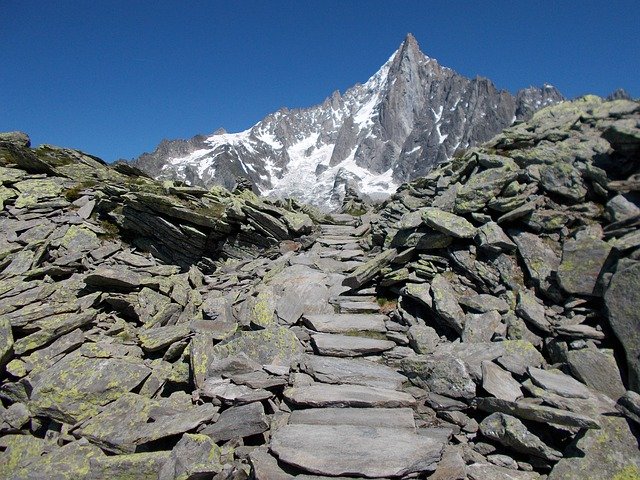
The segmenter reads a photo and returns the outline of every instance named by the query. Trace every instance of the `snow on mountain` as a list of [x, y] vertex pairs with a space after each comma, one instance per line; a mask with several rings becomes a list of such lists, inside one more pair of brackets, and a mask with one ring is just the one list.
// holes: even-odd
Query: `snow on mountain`
[[478, 78], [470, 80], [439, 64], [421, 52], [414, 37], [409, 34], [400, 47], [365, 84], [357, 84], [342, 95], [336, 91], [320, 105], [302, 109], [282, 109], [268, 116], [249, 129], [238, 133], [217, 132], [209, 136], [196, 136], [189, 140], [163, 141], [153, 153], [140, 155], [133, 163], [157, 178], [180, 180], [203, 186], [218, 184], [233, 189], [238, 176], [247, 177], [261, 194], [278, 197], [291, 197], [328, 209], [339, 206], [347, 184], [372, 197], [388, 196], [403, 182], [425, 174], [434, 166], [452, 156], [455, 151], [489, 139], [516, 119], [525, 118], [541, 107], [564, 99], [556, 89], [547, 85], [541, 88], [530, 87], [517, 93], [516, 97], [505, 91], [499, 91], [488, 79]]

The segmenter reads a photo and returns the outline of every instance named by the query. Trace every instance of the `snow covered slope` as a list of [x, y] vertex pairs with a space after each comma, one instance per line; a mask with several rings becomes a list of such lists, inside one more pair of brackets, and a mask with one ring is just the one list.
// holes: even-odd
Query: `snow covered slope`
[[235, 133], [217, 132], [210, 136], [196, 136], [189, 140], [163, 141], [153, 153], [141, 155], [134, 164], [157, 178], [182, 180], [195, 185], [209, 186], [216, 183], [232, 189], [238, 176], [247, 177], [262, 195], [296, 198], [327, 209], [339, 206], [348, 182], [357, 190], [372, 197], [390, 195], [401, 183], [425, 174], [435, 165], [452, 156], [455, 151], [487, 140], [517, 119], [529, 116], [537, 109], [564, 99], [556, 89], [547, 85], [540, 88], [531, 87], [516, 94], [497, 90], [489, 80], [483, 78], [467, 79], [423, 54], [413, 36], [409, 34], [400, 47], [365, 84], [357, 84], [342, 95], [336, 91], [320, 105], [303, 109], [283, 109], [271, 114], [246, 131]]

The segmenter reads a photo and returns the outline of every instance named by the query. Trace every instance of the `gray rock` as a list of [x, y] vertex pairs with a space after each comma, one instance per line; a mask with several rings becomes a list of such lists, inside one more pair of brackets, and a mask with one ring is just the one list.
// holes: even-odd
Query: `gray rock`
[[405, 429], [399, 429], [345, 425], [305, 425], [299, 424], [285, 426], [277, 430], [272, 437], [270, 448], [282, 461], [312, 473], [331, 476], [346, 475], [370, 478], [395, 477], [416, 472], [432, 471], [440, 457], [444, 445], [442, 441], [426, 436], [420, 436]]
[[459, 305], [453, 289], [448, 280], [442, 275], [438, 274], [432, 279], [431, 286], [435, 309], [441, 318], [452, 328], [458, 333], [462, 333], [463, 327], [464, 313]]
[[480, 431], [484, 436], [518, 452], [531, 455], [552, 461], [556, 461], [562, 458], [562, 453], [547, 446], [536, 436], [530, 432], [521, 421], [514, 417], [501, 413], [494, 413], [484, 419], [480, 424]]
[[492, 310], [485, 313], [477, 314], [470, 313], [464, 316], [464, 328], [461, 336], [462, 342], [489, 342], [494, 335], [501, 321], [501, 316], [497, 311]]
[[565, 163], [557, 162], [549, 165], [542, 165], [540, 168], [540, 183], [544, 189], [548, 192], [562, 196], [573, 202], [578, 202], [584, 200], [587, 190], [583, 182], [580, 174], [571, 164]]
[[413, 299], [418, 301], [429, 308], [433, 308], [433, 300], [431, 294], [431, 289], [429, 283], [409, 283], [400, 290], [403, 296], [405, 295]]
[[264, 389], [255, 389], [242, 385], [231, 384], [229, 380], [210, 378], [205, 381], [200, 390], [200, 395], [209, 398], [216, 398], [226, 404], [241, 405], [266, 400], [272, 397], [273, 393]]
[[328, 305], [329, 295], [329, 291], [325, 285], [314, 282], [306, 282], [302, 280], [301, 282], [287, 287], [283, 296], [278, 299], [276, 305], [276, 311], [279, 318], [287, 324], [293, 324], [297, 322], [303, 314], [325, 314], [332, 313], [333, 309]]
[[467, 466], [467, 472], [469, 480], [485, 480], [489, 479], [496, 480], [540, 480], [542, 477], [536, 472], [523, 471], [487, 464], [475, 463]]
[[479, 294], [466, 297], [460, 297], [459, 303], [477, 312], [483, 313], [494, 310], [500, 313], [505, 313], [509, 311], [509, 306], [506, 301], [498, 297], [486, 294]]
[[464, 218], [448, 212], [443, 211], [437, 208], [427, 207], [421, 210], [422, 214], [422, 218], [426, 225], [437, 231], [451, 236], [457, 238], [473, 238], [476, 233], [476, 228]]
[[574, 377], [582, 382], [591, 388], [604, 394], [615, 400], [625, 393], [625, 389], [621, 378], [621, 374], [612, 350], [606, 350], [594, 348], [586, 348], [578, 350], [571, 350], [567, 352], [566, 361]]
[[89, 473], [85, 478], [88, 480], [99, 480], [107, 478], [124, 478], [132, 472], [135, 472], [136, 478], [142, 480], [157, 480], [160, 470], [170, 456], [169, 452], [163, 451], [156, 452], [146, 452], [112, 456], [100, 456], [89, 459]]
[[516, 246], [497, 223], [493, 222], [488, 222], [478, 228], [476, 236], [476, 242], [481, 248], [490, 252], [497, 253], [505, 251], [509, 252], [515, 250]]
[[103, 409], [100, 413], [81, 424], [76, 433], [102, 448], [115, 453], [133, 453], [138, 446], [163, 438], [183, 433], [196, 428], [200, 425], [211, 420], [216, 416], [218, 408], [210, 404], [192, 406], [189, 398], [185, 394], [186, 400], [174, 401], [170, 398], [157, 401], [132, 393], [128, 393], [123, 395]]
[[368, 261], [359, 267], [351, 274], [343, 280], [342, 285], [355, 289], [365, 284], [376, 276], [385, 267], [390, 264], [397, 255], [397, 251], [394, 249], [387, 249], [382, 252], [372, 259]]
[[130, 290], [137, 289], [143, 284], [144, 278], [139, 274], [126, 267], [117, 266], [115, 267], [100, 267], [89, 274], [85, 278], [85, 282], [88, 286], [103, 289], [108, 289], [112, 288]]
[[216, 442], [225, 441], [260, 434], [269, 429], [269, 422], [265, 414], [263, 406], [260, 402], [257, 402], [230, 408], [222, 412], [216, 422], [201, 429], [199, 433], [204, 434], [210, 437]]
[[440, 341], [440, 338], [436, 331], [431, 327], [420, 324], [410, 326], [407, 335], [410, 345], [418, 354], [429, 354], [434, 352], [436, 347]]
[[596, 429], [600, 428], [599, 423], [589, 416], [550, 407], [543, 406], [522, 402], [514, 402], [493, 398], [477, 398], [473, 401], [477, 408], [483, 411], [503, 413], [527, 420], [545, 423], [552, 423], [574, 427], [592, 429]]
[[185, 338], [189, 335], [191, 330], [189, 325], [176, 325], [144, 329], [140, 329], [138, 333], [138, 338], [144, 350], [150, 352], [160, 351], [168, 347], [175, 342]]
[[550, 324], [545, 315], [545, 308], [536, 297], [535, 294], [527, 290], [522, 290], [518, 292], [518, 301], [516, 309], [516, 313], [527, 322], [541, 331], [548, 333], [551, 331]]
[[623, 195], [619, 194], [612, 198], [606, 205], [606, 209], [611, 221], [616, 222], [623, 221], [635, 217], [640, 216], [640, 208], [634, 203], [630, 201]]
[[308, 386], [289, 388], [284, 391], [284, 397], [294, 405], [301, 407], [386, 407], [390, 408], [415, 406], [416, 401], [412, 396], [402, 392], [374, 387], [351, 385], [315, 384]]
[[386, 332], [385, 321], [387, 317], [381, 314], [361, 314], [357, 315], [349, 314], [305, 314], [302, 318], [303, 323], [308, 327], [318, 332], [327, 333], [344, 333], [361, 331], [382, 332]]
[[631, 391], [627, 391], [619, 398], [617, 402], [616, 407], [619, 411], [632, 420], [637, 424], [640, 425], [640, 395], [635, 392]]
[[518, 251], [524, 262], [527, 272], [537, 287], [543, 290], [547, 290], [550, 285], [550, 276], [557, 271], [560, 263], [559, 259], [555, 252], [546, 244], [541, 237], [527, 232], [520, 232], [511, 236], [518, 247]]
[[26, 133], [19, 131], [14, 131], [10, 132], [0, 132], [0, 143], [8, 143], [13, 144], [20, 147], [25, 147], [27, 148], [31, 146], [30, 138]]
[[0, 317], [0, 369], [2, 369], [10, 359], [13, 352], [13, 346], [14, 342], [11, 328], [11, 324], [9, 320], [5, 317]]
[[482, 385], [483, 389], [495, 397], [501, 399], [514, 402], [523, 397], [519, 382], [514, 379], [510, 373], [502, 369], [491, 361], [484, 361], [482, 364]]
[[476, 386], [470, 376], [464, 363], [460, 360], [450, 355], [433, 355], [425, 356], [421, 355], [407, 358], [402, 361], [402, 369], [412, 382], [419, 387], [427, 389], [432, 392], [454, 398], [462, 398], [469, 399], [474, 397], [476, 392]]
[[298, 424], [313, 425], [346, 425], [376, 427], [393, 428], [402, 428], [415, 431], [415, 423], [412, 409], [408, 408], [319, 408], [312, 409], [295, 410], [291, 414], [288, 421], [290, 425]]
[[119, 398], [139, 385], [149, 376], [151, 370], [141, 362], [133, 359], [105, 358], [90, 358], [74, 353], [67, 356], [32, 379], [32, 389], [29, 408], [34, 414], [49, 417], [58, 421], [72, 424], [96, 415], [101, 407]]
[[640, 302], [640, 263], [634, 263], [623, 265], [619, 264], [618, 269], [612, 278], [604, 297], [608, 315], [608, 321], [616, 336], [623, 346], [626, 355], [628, 374], [628, 385], [631, 390], [640, 391], [640, 363], [638, 359], [640, 355], [640, 310], [638, 306]]
[[280, 468], [276, 459], [261, 448], [258, 448], [251, 451], [248, 458], [252, 468], [252, 478], [256, 480], [292, 480], [301, 476], [296, 476], [290, 475]]
[[349, 357], [380, 353], [395, 347], [397, 345], [393, 341], [362, 337], [333, 334], [320, 334], [312, 335], [311, 340], [316, 351], [321, 355], [325, 355], [343, 357]]
[[302, 366], [305, 372], [314, 377], [317, 381], [334, 384], [351, 384], [398, 390], [406, 380], [404, 376], [386, 365], [363, 359], [353, 359], [310, 355], [305, 357]]
[[563, 245], [562, 260], [558, 268], [558, 283], [568, 294], [587, 295], [596, 295], [595, 288], [602, 269], [608, 258], [612, 247], [607, 242], [587, 235], [578, 238], [566, 240]]
[[217, 446], [212, 439], [205, 435], [197, 434], [185, 433], [180, 440], [171, 451], [168, 458], [162, 466], [157, 478], [157, 480], [171, 480], [184, 477], [189, 478], [196, 478], [199, 476], [213, 475], [220, 472], [223, 468], [220, 464], [220, 447]]
[[454, 212], [461, 214], [481, 210], [489, 201], [499, 195], [503, 188], [517, 178], [518, 173], [507, 166], [502, 168], [490, 168], [470, 177], [467, 181], [458, 191], [456, 198]]
[[544, 370], [537, 368], [529, 368], [528, 373], [534, 384], [548, 391], [567, 398], [589, 398], [592, 394], [585, 385], [579, 382], [572, 377], [559, 371]]
[[548, 476], [548, 480], [563, 480], [567, 478], [586, 478], [596, 480], [620, 479], [637, 477], [640, 471], [640, 456], [638, 449], [637, 440], [625, 419], [616, 417], [602, 415], [599, 420], [602, 430], [589, 430], [575, 437], [574, 441], [566, 448], [564, 457], [553, 468]]
[[460, 446], [447, 445], [444, 450], [440, 462], [439, 461], [435, 472], [428, 478], [431, 480], [467, 480], [466, 465], [462, 454], [462, 450]]

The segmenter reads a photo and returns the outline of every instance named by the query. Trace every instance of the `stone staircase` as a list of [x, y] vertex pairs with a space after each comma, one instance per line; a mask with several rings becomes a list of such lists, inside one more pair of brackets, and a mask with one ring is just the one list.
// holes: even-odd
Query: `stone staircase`
[[[389, 318], [381, 312], [375, 296], [371, 290], [354, 291], [338, 284], [330, 287], [341, 292], [328, 299], [336, 313], [318, 314], [303, 314], [301, 321], [309, 338], [306, 355], [299, 365], [299, 372], [292, 374], [291, 386], [284, 390], [283, 397], [291, 412], [286, 422], [277, 427], [272, 424], [269, 451], [272, 457], [257, 452], [252, 458], [256, 479], [317, 478], [343, 476], [362, 478], [397, 478], [433, 471], [451, 434], [450, 429], [416, 428], [416, 400], [405, 387], [408, 379], [387, 363], [384, 354], [397, 348], [394, 333], [388, 329]], [[362, 235], [366, 230], [355, 217], [341, 215], [333, 218], [337, 225], [321, 225], [322, 234], [310, 252], [316, 259], [315, 266], [325, 273], [336, 274], [338, 281], [367, 260], [360, 244]]]

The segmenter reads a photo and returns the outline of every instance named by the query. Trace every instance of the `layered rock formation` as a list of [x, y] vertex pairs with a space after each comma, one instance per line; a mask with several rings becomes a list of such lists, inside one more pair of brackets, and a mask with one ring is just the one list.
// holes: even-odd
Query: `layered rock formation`
[[640, 476], [638, 353], [638, 297], [640, 104], [589, 97], [539, 111], [529, 123], [518, 125], [400, 189], [377, 213], [323, 216], [301, 206], [266, 203], [246, 190], [232, 193], [151, 181], [126, 165], [110, 167], [80, 152], [49, 147], [30, 149], [24, 135], [0, 135], [2, 230], [0, 261], [0, 400], [0, 468], [3, 478], [143, 478], [286, 479], [353, 478], [514, 479], [625, 479]]
[[399, 48], [374, 76], [362, 85], [358, 84], [341, 94], [336, 92], [321, 104], [310, 108], [277, 111], [244, 132], [229, 134], [222, 130], [208, 137], [199, 135], [189, 140], [163, 141], [153, 153], [145, 153], [132, 163], [157, 179], [180, 179], [199, 186], [221, 185], [233, 189], [238, 176], [247, 177], [261, 194], [295, 198], [307, 203], [328, 208], [338, 207], [349, 183], [362, 194], [376, 196], [392, 194], [399, 184], [425, 174], [435, 166], [451, 157], [457, 151], [487, 140], [516, 120], [528, 119], [537, 109], [564, 100], [555, 88], [548, 85], [523, 89], [514, 94], [497, 89], [490, 80], [483, 78], [467, 79], [421, 52], [414, 37], [409, 34]]

